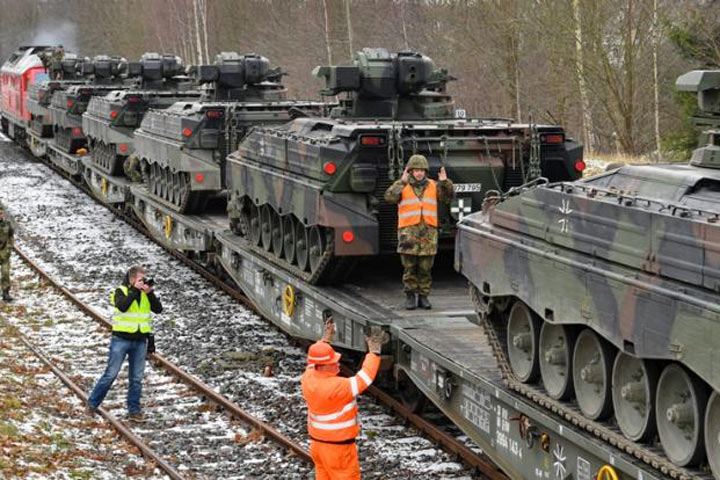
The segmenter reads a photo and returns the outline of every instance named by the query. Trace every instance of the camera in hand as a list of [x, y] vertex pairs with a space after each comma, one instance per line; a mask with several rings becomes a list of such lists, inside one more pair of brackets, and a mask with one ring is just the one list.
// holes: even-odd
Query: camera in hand
[[154, 278], [144, 278], [143, 281], [144, 284], [148, 286], [154, 286], [155, 282]]

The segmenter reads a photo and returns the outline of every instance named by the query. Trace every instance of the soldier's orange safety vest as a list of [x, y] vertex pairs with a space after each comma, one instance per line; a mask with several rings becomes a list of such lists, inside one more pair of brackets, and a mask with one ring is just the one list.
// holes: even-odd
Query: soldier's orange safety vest
[[311, 364], [303, 374], [301, 382], [303, 395], [306, 400], [308, 409], [308, 432], [312, 440], [333, 443], [339, 443], [353, 440], [359, 433], [358, 409], [356, 397], [370, 386], [375, 378], [380, 364], [380, 356], [368, 352], [359, 373], [350, 378], [340, 377], [331, 372], [318, 371]]
[[398, 206], [398, 227], [402, 228], [419, 224], [422, 218], [426, 225], [438, 227], [437, 210], [437, 189], [435, 181], [428, 179], [428, 183], [423, 193], [423, 198], [418, 198], [414, 191], [413, 187], [408, 183], [402, 190], [401, 200]]

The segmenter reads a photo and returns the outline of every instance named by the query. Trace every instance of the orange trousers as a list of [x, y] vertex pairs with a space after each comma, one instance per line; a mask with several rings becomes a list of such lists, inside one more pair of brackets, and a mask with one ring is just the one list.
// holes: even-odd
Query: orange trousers
[[311, 440], [310, 445], [310, 452], [314, 462], [316, 475], [315, 480], [360, 480], [361, 478], [357, 447], [356, 443], [348, 444], [331, 444], [319, 442]]

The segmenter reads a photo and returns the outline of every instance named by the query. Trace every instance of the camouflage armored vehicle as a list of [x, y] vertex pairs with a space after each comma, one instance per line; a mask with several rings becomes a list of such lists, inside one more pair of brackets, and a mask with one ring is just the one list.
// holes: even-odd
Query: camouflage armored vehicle
[[299, 118], [281, 127], [256, 127], [228, 159], [229, 214], [233, 231], [247, 241], [248, 247], [310, 283], [335, 280], [349, 272], [355, 260], [364, 256], [394, 253], [397, 245], [397, 206], [388, 204], [382, 197], [387, 187], [402, 174], [406, 160], [415, 152], [428, 157], [432, 179], [443, 165], [455, 185], [457, 197], [449, 211], [441, 211], [441, 247], [452, 248], [456, 220], [479, 208], [484, 193], [489, 190], [503, 191], [540, 175], [559, 180], [577, 179], [584, 168], [581, 145], [567, 138], [562, 126], [517, 124], [505, 119], [475, 119], [455, 118], [455, 104], [444, 88], [451, 77], [424, 55], [413, 53], [392, 54], [383, 49], [364, 49], [356, 55], [353, 66], [318, 67], [314, 73], [326, 81], [325, 95], [347, 94], [329, 117]]
[[53, 133], [57, 147], [66, 152], [74, 154], [80, 149], [87, 147], [87, 139], [82, 129], [82, 115], [85, 111], [91, 98], [98, 95], [104, 95], [123, 86], [125, 79], [124, 74], [128, 65], [125, 59], [118, 57], [111, 57], [104, 55], [95, 56], [92, 61], [86, 61], [81, 64], [80, 69], [83, 76], [91, 75], [92, 80], [90, 84], [74, 85], [62, 90], [57, 90], [53, 93], [49, 109], [52, 115]]
[[[497, 339], [495, 354], [516, 380], [544, 387], [533, 394], [538, 398], [546, 393], [557, 404], [552, 410], [561, 412], [573, 398], [586, 418], [595, 421], [615, 421], [630, 442], [652, 442], [657, 435], [668, 459], [680, 467], [701, 465], [706, 457], [716, 478], [720, 478], [720, 378], [718, 340], [720, 336], [720, 306], [716, 300], [720, 285], [720, 134], [709, 132], [710, 143], [696, 150], [689, 164], [624, 166], [585, 180], [550, 184], [540, 181], [500, 196], [488, 197], [483, 211], [466, 217], [459, 225], [456, 252], [456, 268], [469, 279], [478, 312], [490, 336]], [[698, 91], [701, 109], [720, 115], [720, 72], [692, 72], [679, 78], [678, 85], [682, 90]]]
[[82, 128], [87, 137], [93, 164], [108, 175], [123, 176], [123, 163], [134, 151], [133, 131], [140, 125], [146, 111], [150, 109], [164, 109], [179, 101], [192, 101], [201, 97], [201, 92], [189, 89], [196, 85], [186, 77], [181, 59], [172, 55], [162, 55], [155, 53], [144, 53], [138, 62], [128, 63], [128, 77], [137, 78], [138, 84], [128, 89], [114, 90], [104, 96], [93, 96], [82, 118]]
[[47, 69], [48, 79], [41, 81], [37, 81], [28, 88], [28, 97], [27, 108], [30, 114], [30, 129], [37, 135], [41, 137], [51, 137], [53, 132], [52, 125], [52, 116], [49, 109], [53, 93], [57, 90], [64, 89], [74, 85], [80, 85], [89, 83], [89, 78], [83, 75], [81, 70], [84, 59], [68, 52], [60, 63], [52, 62]]
[[217, 56], [214, 65], [200, 66], [195, 70], [199, 83], [212, 84], [212, 101], [194, 102], [179, 102], [166, 109], [152, 109], [147, 112], [139, 128], [134, 132], [136, 155], [140, 160], [148, 194], [179, 213], [202, 212], [208, 200], [223, 192], [225, 188], [224, 167], [226, 155], [235, 148], [251, 127], [256, 125], [285, 123], [294, 115], [319, 114], [324, 107], [323, 103], [316, 102], [285, 100], [287, 91], [279, 82], [282, 72], [278, 69], [270, 69], [267, 58], [254, 54], [242, 55], [232, 52], [224, 52]]

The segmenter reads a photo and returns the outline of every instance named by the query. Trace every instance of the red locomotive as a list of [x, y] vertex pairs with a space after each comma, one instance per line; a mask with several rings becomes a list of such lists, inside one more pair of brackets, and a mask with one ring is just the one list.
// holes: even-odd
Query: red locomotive
[[30, 85], [47, 79], [48, 75], [39, 54], [43, 52], [50, 51], [53, 47], [43, 46], [23, 46], [13, 53], [0, 69], [0, 104], [2, 132], [11, 138], [16, 139], [24, 134], [27, 125], [30, 119], [30, 115], [27, 109], [27, 91]]

